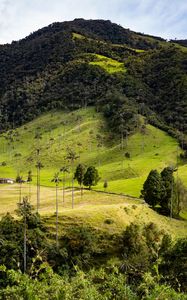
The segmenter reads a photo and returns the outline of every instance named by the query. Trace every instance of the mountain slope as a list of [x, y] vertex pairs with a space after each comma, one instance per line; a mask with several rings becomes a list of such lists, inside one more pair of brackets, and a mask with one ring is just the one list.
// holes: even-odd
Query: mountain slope
[[[103, 191], [103, 184], [104, 180], [108, 180], [108, 191], [121, 192], [135, 196], [139, 196], [145, 178], [151, 169], [161, 169], [168, 165], [176, 165], [177, 151], [179, 156], [181, 150], [177, 150], [177, 142], [159, 129], [149, 125], [145, 125], [143, 119], [139, 130], [133, 135], [124, 140], [122, 145], [117, 136], [110, 133], [106, 122], [101, 113], [97, 113], [94, 108], [88, 108], [79, 110], [72, 112], [53, 112], [46, 114], [39, 118], [16, 130], [8, 132], [0, 136], [0, 148], [1, 162], [7, 165], [0, 167], [1, 176], [11, 176], [15, 177], [20, 172], [26, 179], [28, 170], [33, 170], [33, 176], [36, 172], [35, 166], [37, 161], [37, 149], [40, 148], [40, 159], [44, 167], [41, 171], [41, 185], [52, 186], [51, 180], [53, 176], [63, 165], [69, 163], [64, 159], [67, 155], [68, 149], [73, 149], [80, 157], [75, 164], [76, 165], [80, 162], [88, 165], [93, 165], [97, 167], [101, 176], [101, 180], [97, 188]], [[182, 179], [187, 183], [187, 178], [185, 174]], [[67, 184], [68, 186], [71, 175], [70, 173]], [[186, 165], [182, 167], [184, 172]], [[34, 175], [33, 181], [37, 180]]]
[[52, 109], [69, 109], [73, 110], [89, 106], [96, 106], [98, 111], [103, 112], [107, 119], [111, 132], [115, 132], [118, 136], [130, 134], [136, 130], [138, 113], [144, 115], [148, 122], [166, 131], [179, 140], [184, 149], [187, 149], [187, 139], [185, 135], [187, 131], [187, 78], [186, 74], [187, 68], [187, 54], [180, 45], [169, 43], [160, 38], [154, 37], [133, 32], [109, 21], [77, 19], [71, 22], [55, 23], [44, 28], [17, 42], [7, 45], [0, 45], [0, 132], [27, 123], [43, 113]]

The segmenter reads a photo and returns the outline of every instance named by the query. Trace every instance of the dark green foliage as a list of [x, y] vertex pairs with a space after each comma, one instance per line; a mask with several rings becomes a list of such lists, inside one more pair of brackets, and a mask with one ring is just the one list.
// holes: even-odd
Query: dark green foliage
[[28, 175], [27, 182], [31, 182], [32, 180], [32, 172], [31, 169], [28, 173]]
[[[145, 115], [151, 123], [173, 135], [178, 137], [181, 143], [187, 148], [187, 142], [183, 143], [177, 132], [173, 129], [177, 128], [182, 131], [186, 132], [186, 53], [173, 46], [160, 47], [160, 42], [164, 43], [163, 39], [135, 33], [109, 21], [77, 19], [71, 22], [55, 23], [36, 32], [21, 41], [14, 42], [10, 45], [1, 45], [0, 50], [0, 131], [26, 123], [47, 110], [56, 109], [75, 109], [89, 105], [95, 105], [97, 110], [102, 110], [107, 118], [110, 128], [119, 134], [126, 135], [134, 131], [138, 125], [137, 113]], [[109, 74], [98, 66], [90, 65], [89, 62], [93, 60], [93, 54], [101, 54], [125, 63], [126, 73]], [[116, 89], [123, 100], [116, 102]], [[81, 39], [74, 37], [73, 32], [83, 35]], [[136, 49], [153, 50], [139, 53]]]
[[108, 182], [109, 181], [105, 180], [103, 186], [103, 187], [105, 190], [105, 192], [108, 187]]
[[186, 209], [187, 205], [187, 190], [184, 184], [180, 179], [181, 178], [177, 178], [177, 180], [175, 182], [175, 199], [176, 199], [174, 203], [173, 212], [174, 212], [174, 216], [179, 217], [181, 211]]
[[74, 177], [77, 181], [80, 186], [81, 187], [82, 187], [84, 176], [86, 171], [86, 167], [82, 164], [78, 164], [78, 165], [75, 172]]
[[93, 166], [89, 166], [84, 176], [83, 183], [84, 185], [89, 187], [89, 189], [91, 189], [91, 185], [92, 186], [98, 185], [97, 184], [100, 179], [98, 172], [98, 170]]
[[[156, 225], [152, 223], [142, 226], [134, 224], [128, 226], [122, 236], [115, 236], [115, 244], [121, 245], [118, 249], [118, 253], [121, 264], [120, 269], [112, 263], [107, 264], [108, 256], [111, 250], [108, 247], [107, 238], [111, 239], [112, 235], [106, 236], [106, 232], [102, 235], [97, 231], [90, 227], [81, 225], [74, 225], [66, 228], [65, 233], [59, 239], [59, 245], [58, 250], [50, 240], [50, 246], [46, 241], [46, 232], [38, 215], [33, 215], [29, 202], [25, 211], [20, 204], [20, 215], [27, 215], [28, 257], [28, 275], [13, 271], [22, 268], [22, 239], [23, 235], [22, 228], [23, 224], [22, 221], [17, 221], [8, 214], [0, 220], [0, 250], [1, 252], [0, 263], [6, 266], [0, 266], [0, 299], [20, 299], [23, 297], [27, 299], [33, 299], [37, 293], [38, 299], [55, 299], [58, 297], [64, 299], [118, 299], [122, 300], [127, 299], [155, 299], [155, 294], [161, 292], [160, 299], [186, 299], [184, 295], [175, 292], [172, 288], [174, 288], [178, 291], [186, 291], [186, 259], [187, 243], [186, 239], [180, 239], [174, 245], [170, 236], [159, 230]], [[42, 261], [47, 261], [52, 266], [54, 271], [45, 263]], [[106, 224], [112, 224], [111, 220], [106, 220]], [[54, 273], [56, 270], [61, 276]], [[103, 247], [107, 248], [105, 253]]]
[[182, 289], [183, 290], [187, 292], [187, 243], [187, 239], [179, 239], [176, 243], [176, 244], [169, 248], [168, 247], [168, 251], [165, 252], [161, 266], [160, 265], [160, 270], [163, 274], [166, 281], [174, 287], [180, 290]]
[[132, 133], [137, 128], [139, 124], [139, 120], [137, 114], [138, 113], [135, 102], [133, 106], [132, 105], [132, 104], [127, 97], [114, 90], [113, 92], [109, 93], [105, 96], [105, 101], [106, 105], [104, 105], [104, 115], [108, 121], [110, 127], [114, 132], [119, 134], [125, 138], [128, 134]]
[[171, 206], [171, 201], [175, 202], [174, 201], [174, 187], [175, 189], [174, 182], [173, 169], [169, 167], [167, 167], [163, 169], [161, 173], [161, 177], [162, 183], [165, 189], [165, 191], [162, 196], [160, 203], [160, 205], [163, 211], [163, 213], [168, 214], [170, 210]]
[[[8, 213], [7, 214], [7, 215], [3, 217], [2, 218], [0, 222], [0, 254], [1, 252], [0, 259], [0, 264], [5, 265], [8, 267], [6, 268], [18, 269], [22, 263], [21, 258], [22, 249], [21, 247], [22, 231], [21, 224], [17, 221]], [[3, 284], [3, 282], [0, 283]]]
[[145, 182], [144, 181], [143, 189], [141, 192], [141, 197], [143, 197], [146, 202], [154, 208], [156, 205], [160, 203], [160, 199], [161, 200], [164, 193], [164, 188], [162, 184], [161, 177], [157, 170], [151, 170]]
[[68, 261], [70, 265], [75, 264], [73, 265], [77, 265], [82, 268], [87, 268], [94, 264], [94, 253], [97, 253], [97, 246], [96, 242], [97, 240], [95, 235], [91, 228], [84, 226], [77, 226], [79, 227], [72, 228], [68, 231], [66, 235], [62, 237], [61, 243], [61, 247], [62, 247], [67, 250], [68, 257], [66, 258], [66, 262]]
[[174, 217], [178, 218], [182, 209], [185, 209], [187, 202], [187, 191], [183, 183], [179, 178], [175, 179], [172, 173], [178, 170], [169, 167], [165, 167], [162, 171], [160, 175], [157, 170], [152, 170], [149, 174], [143, 186], [143, 190], [141, 192], [141, 197], [143, 197], [147, 203], [154, 207], [159, 204], [160, 208], [160, 212], [165, 215], [170, 215], [170, 217]]
[[[18, 214], [23, 218], [19, 221], [16, 220], [9, 214], [2, 218], [0, 222], [0, 241], [1, 239], [0, 248], [0, 254], [1, 252], [0, 260], [0, 264], [4, 264], [8, 268], [19, 270], [19, 269], [23, 270], [23, 242], [24, 220], [24, 216], [26, 216], [27, 236], [27, 259], [28, 271], [34, 263], [33, 259], [35, 259], [35, 263], [40, 264], [42, 260], [45, 256], [45, 249], [47, 246], [45, 234], [45, 228], [38, 214], [32, 214], [32, 208], [28, 202], [27, 203], [26, 207], [23, 207], [23, 203], [20, 203], [18, 209]], [[36, 258], [39, 257], [39, 259]]]
[[141, 280], [145, 272], [150, 272], [155, 275], [158, 275], [158, 268], [159, 258], [164, 251], [166, 243], [165, 240], [166, 235], [161, 231], [157, 227], [153, 222], [144, 226], [137, 225], [132, 223], [126, 229], [123, 235], [123, 245], [121, 250], [123, 254], [123, 262], [121, 266], [122, 270], [128, 274], [129, 278], [132, 282]]
[[20, 177], [19, 173], [16, 178], [16, 183], [22, 183], [23, 181], [23, 179], [21, 175]]
[[187, 47], [187, 39], [182, 39], [184, 40], [170, 40], [171, 43], [176, 43], [184, 47]]
[[134, 97], [136, 97], [138, 103], [142, 103], [156, 114], [153, 119], [151, 115], [149, 119], [154, 125], [159, 124], [163, 126], [163, 121], [168, 127], [167, 131], [169, 132], [169, 126], [172, 128], [177, 128], [182, 131], [187, 132], [187, 128], [186, 109], [187, 109], [186, 100], [187, 95], [186, 90], [187, 83], [186, 78], [187, 65], [186, 64], [186, 54], [174, 46], [167, 46], [154, 51], [145, 53], [141, 58], [129, 60], [128, 71], [128, 77], [130, 76], [129, 80], [124, 84], [127, 95], [130, 95], [127, 89], [129, 81], [131, 78], [131, 89], [132, 91], [134, 86]]
[[131, 156], [129, 152], [126, 152], [125, 155], [126, 158], [130, 159]]

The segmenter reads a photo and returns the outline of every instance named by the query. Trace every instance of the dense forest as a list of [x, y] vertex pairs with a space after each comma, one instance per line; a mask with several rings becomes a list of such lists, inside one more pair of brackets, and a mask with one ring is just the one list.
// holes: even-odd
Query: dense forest
[[[179, 135], [179, 133], [173, 133], [173, 129], [187, 133], [187, 112], [186, 99], [187, 79], [186, 75], [187, 65], [187, 53], [178, 45], [182, 42], [170, 43], [160, 38], [133, 32], [109, 21], [76, 19], [74, 21], [52, 24], [30, 35], [23, 40], [0, 46], [0, 119], [1, 131], [20, 125], [34, 118], [47, 110], [56, 109], [75, 109], [92, 105], [109, 117], [109, 126], [120, 132], [133, 132], [137, 118], [137, 114], [142, 114], [146, 116], [149, 122], [170, 132], [174, 135]], [[123, 69], [118, 72], [109, 72], [100, 65], [94, 62], [99, 55], [123, 64]], [[116, 106], [114, 99], [117, 99], [117, 111], [113, 108]], [[127, 109], [129, 113], [123, 113]]]

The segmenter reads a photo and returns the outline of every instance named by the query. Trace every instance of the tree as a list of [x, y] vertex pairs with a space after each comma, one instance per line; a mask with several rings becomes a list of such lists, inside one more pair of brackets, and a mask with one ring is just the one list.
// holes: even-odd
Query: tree
[[175, 183], [175, 190], [176, 196], [175, 198], [176, 200], [173, 206], [173, 211], [175, 216], [178, 217], [179, 217], [180, 213], [182, 210], [186, 209], [187, 205], [187, 190], [180, 178], [178, 178]]
[[61, 180], [59, 176], [59, 173], [55, 173], [54, 178], [53, 176], [52, 182], [54, 182], [56, 187], [56, 245], [58, 249], [58, 186]]
[[74, 164], [75, 160], [79, 158], [79, 157], [76, 153], [76, 152], [69, 148], [67, 150], [67, 154], [66, 158], [69, 162], [70, 161], [72, 169], [72, 208], [74, 208]]
[[27, 181], [29, 184], [29, 199], [31, 199], [31, 189], [32, 175], [32, 171], [30, 171], [32, 170], [28, 171], [28, 176]]
[[141, 192], [141, 197], [143, 197], [146, 202], [154, 208], [156, 205], [160, 203], [161, 198], [163, 191], [163, 186], [161, 181], [161, 177], [157, 170], [151, 170], [146, 180], [143, 185], [143, 189]]
[[66, 173], [69, 173], [69, 171], [68, 167], [64, 166], [62, 168], [61, 166], [60, 172], [64, 173], [63, 174], [63, 204], [65, 201], [65, 187]]
[[28, 197], [24, 197], [22, 203], [21, 201], [18, 205], [18, 209], [17, 211], [18, 215], [19, 215], [23, 217], [24, 225], [24, 240], [23, 245], [24, 247], [23, 252], [24, 264], [23, 269], [25, 274], [27, 267], [27, 220], [30, 214], [31, 214], [31, 210], [32, 208], [28, 200]]
[[109, 181], [105, 180], [103, 186], [103, 187], [106, 193], [106, 189], [108, 188], [108, 182]]
[[83, 192], [82, 188], [84, 176], [86, 171], [86, 167], [82, 164], [78, 164], [78, 165], [75, 172], [74, 177], [77, 181], [80, 186], [81, 191], [81, 197], [83, 193], [82, 192]]
[[32, 170], [28, 171], [28, 175], [27, 182], [31, 182], [32, 180], [32, 171], [30, 171]]
[[21, 202], [22, 194], [22, 189], [23, 177], [18, 174], [16, 178], [16, 183], [19, 183], [20, 184], [19, 195], [19, 202]]
[[40, 151], [40, 149], [37, 149], [37, 153], [38, 159], [36, 166], [37, 170], [37, 212], [39, 211], [40, 203], [40, 170], [44, 167], [40, 161], [39, 155]]
[[98, 170], [93, 166], [89, 166], [84, 176], [83, 183], [84, 185], [89, 187], [89, 189], [91, 189], [91, 185], [92, 186], [98, 185], [97, 184], [100, 179], [98, 172]]
[[172, 212], [173, 208], [172, 207], [175, 200], [174, 185], [175, 187], [174, 181], [174, 177], [173, 175], [174, 169], [170, 167], [167, 167], [163, 169], [161, 173], [161, 177], [162, 183], [164, 187], [164, 193], [162, 193], [162, 197], [161, 200], [160, 205], [162, 209], [163, 213], [168, 214], [170, 213], [172, 217]]

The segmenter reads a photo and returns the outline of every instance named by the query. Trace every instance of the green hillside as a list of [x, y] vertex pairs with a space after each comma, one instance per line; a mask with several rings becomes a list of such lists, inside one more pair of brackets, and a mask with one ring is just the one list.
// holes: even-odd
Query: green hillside
[[[53, 186], [51, 180], [53, 176], [63, 165], [69, 163], [64, 159], [67, 155], [67, 149], [74, 149], [79, 156], [75, 164], [76, 165], [80, 162], [88, 166], [93, 165], [98, 168], [101, 179], [96, 189], [103, 190], [104, 179], [108, 181], [108, 191], [128, 194], [134, 196], [139, 196], [142, 185], [147, 175], [151, 169], [156, 169], [160, 170], [169, 165], [176, 165], [177, 155], [181, 152], [176, 141], [172, 138], [162, 131], [150, 125], [145, 126], [142, 118], [142, 125], [136, 133], [124, 140], [122, 145], [118, 136], [110, 132], [107, 126], [106, 122], [101, 113], [96, 113], [94, 108], [88, 108], [79, 110], [72, 112], [54, 112], [48, 113], [17, 129], [1, 135], [0, 140], [0, 149], [1, 165], [0, 169], [1, 177], [15, 177], [19, 172], [25, 179], [29, 170], [36, 176], [37, 149], [40, 148], [40, 159], [44, 167], [41, 171], [41, 184], [45, 186]], [[179, 169], [178, 173], [182, 180], [187, 184], [186, 165], [182, 165]], [[70, 183], [71, 173], [67, 182], [67, 187]], [[33, 175], [33, 182], [37, 180]]]

